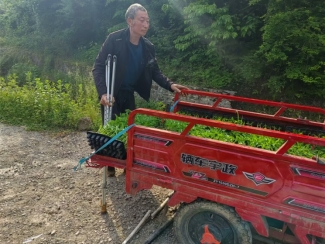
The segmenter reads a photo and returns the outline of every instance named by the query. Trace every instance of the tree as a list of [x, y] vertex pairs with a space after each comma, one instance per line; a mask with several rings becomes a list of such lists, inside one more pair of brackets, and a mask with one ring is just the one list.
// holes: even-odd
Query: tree
[[297, 98], [310, 98], [314, 97], [325, 100], [325, 64], [324, 60], [325, 50], [325, 10], [323, 1], [315, 1], [299, 0], [290, 2], [286, 1], [270, 0], [268, 4], [268, 11], [264, 18], [265, 23], [263, 29], [263, 43], [257, 53], [265, 63], [264, 70], [268, 70], [264, 78], [268, 80], [268, 86], [272, 92], [280, 93], [283, 96], [289, 96], [290, 99]]
[[211, 0], [189, 1], [177, 0], [179, 1], [169, 1], [169, 6], [180, 10], [184, 18], [185, 27], [183, 32], [176, 38], [175, 43], [176, 48], [183, 53], [184, 60], [189, 61], [194, 69], [198, 70], [194, 78], [208, 85], [220, 88], [238, 89], [238, 87], [234, 87], [241, 74], [241, 66], [246, 55], [256, 50], [261, 41], [261, 32], [262, 22], [259, 16], [265, 13], [264, 6], [256, 5], [250, 6], [248, 1], [243, 0], [239, 1], [231, 1], [221, 0], [215, 1]]

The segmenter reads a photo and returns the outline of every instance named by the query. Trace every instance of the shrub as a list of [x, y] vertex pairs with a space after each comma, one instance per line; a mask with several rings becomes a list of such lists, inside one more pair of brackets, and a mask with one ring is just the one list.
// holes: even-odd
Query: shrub
[[24, 125], [28, 128], [37, 130], [42, 129], [76, 129], [79, 119], [85, 117], [89, 117], [92, 121], [94, 127], [98, 126], [98, 121], [100, 120], [99, 107], [94, 100], [90, 97], [85, 96], [83, 85], [80, 83], [75, 100], [71, 96], [72, 92], [72, 88], [69, 84], [65, 84], [60, 80], [54, 82], [47, 80], [43, 81], [37, 78], [20, 87], [17, 83], [17, 77], [14, 73], [6, 78], [0, 78], [0, 120], [4, 122], [17, 125]]

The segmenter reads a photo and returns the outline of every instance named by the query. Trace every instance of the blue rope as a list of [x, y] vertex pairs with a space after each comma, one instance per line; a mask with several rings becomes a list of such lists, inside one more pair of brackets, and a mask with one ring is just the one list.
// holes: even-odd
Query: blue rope
[[178, 100], [171, 106], [170, 111], [171, 112], [175, 111], [174, 110], [174, 109], [180, 100], [181, 99]]
[[113, 137], [106, 143], [95, 152], [93, 153], [89, 156], [85, 158], [80, 159], [78, 165], [74, 167], [74, 171], [78, 171], [77, 170], [82, 167], [80, 166], [83, 164], [88, 160], [94, 155], [103, 149], [110, 144], [115, 140], [121, 136], [134, 126], [136, 124], [132, 124], [121, 131]]

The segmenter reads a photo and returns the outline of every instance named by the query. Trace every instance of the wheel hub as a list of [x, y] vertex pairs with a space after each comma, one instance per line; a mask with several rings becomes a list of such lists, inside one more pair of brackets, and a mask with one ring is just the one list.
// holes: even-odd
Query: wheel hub
[[205, 225], [204, 230], [204, 232], [202, 236], [201, 243], [202, 244], [220, 244], [220, 242], [214, 238], [214, 237], [209, 231], [209, 226], [207, 225]]
[[192, 239], [194, 243], [209, 244], [220, 244], [222, 241], [222, 244], [232, 244], [236, 243], [236, 235], [231, 226], [229, 222], [221, 216], [209, 211], [204, 211], [196, 214], [192, 216], [188, 224], [188, 230]]

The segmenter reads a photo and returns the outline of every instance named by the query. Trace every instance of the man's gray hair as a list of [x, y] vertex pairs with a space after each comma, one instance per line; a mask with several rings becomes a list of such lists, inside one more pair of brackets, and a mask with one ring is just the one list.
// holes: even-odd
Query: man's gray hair
[[130, 5], [125, 14], [125, 19], [127, 20], [129, 18], [134, 19], [138, 11], [142, 11], [147, 12], [147, 10], [140, 4], [137, 3]]

